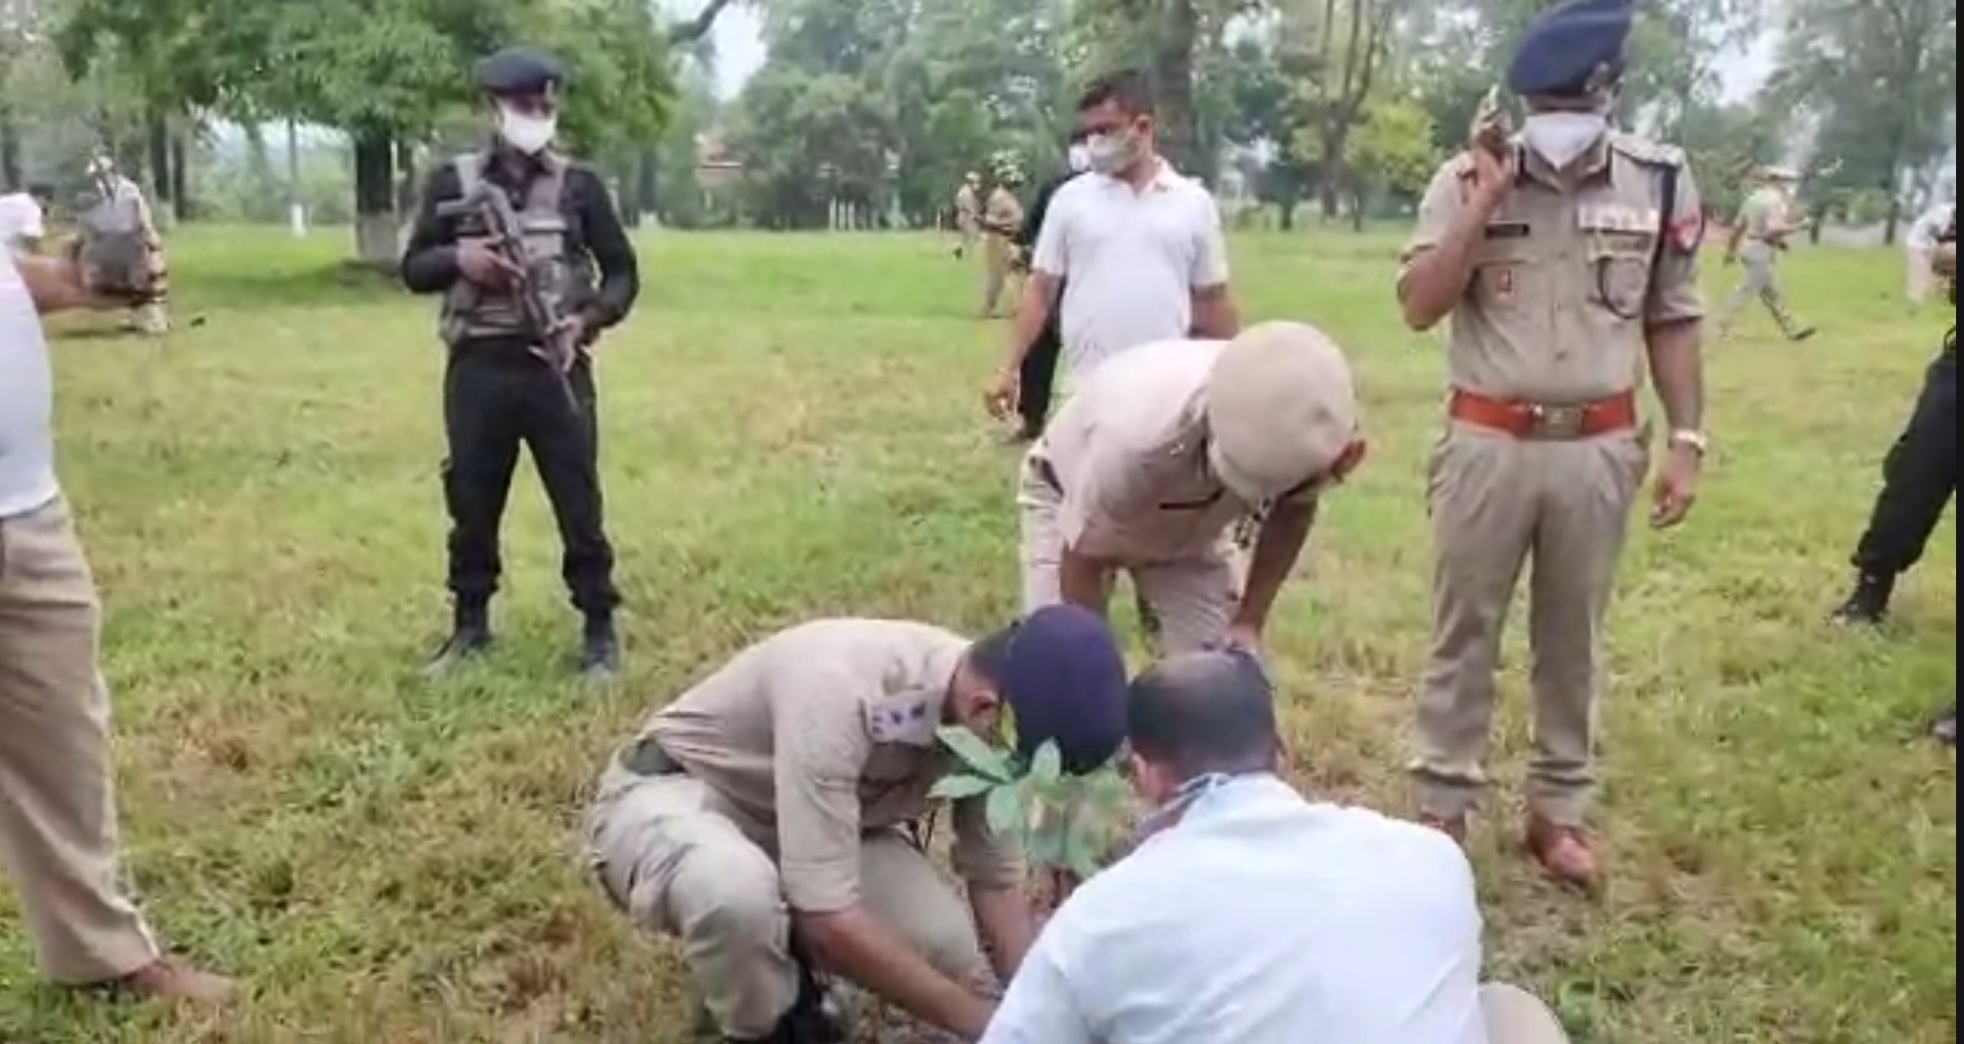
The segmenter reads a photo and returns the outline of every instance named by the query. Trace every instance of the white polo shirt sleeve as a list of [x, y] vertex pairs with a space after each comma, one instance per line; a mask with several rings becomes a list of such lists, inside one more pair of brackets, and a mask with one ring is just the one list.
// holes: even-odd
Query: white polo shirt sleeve
[[1196, 212], [1194, 223], [1198, 237], [1190, 283], [1194, 290], [1208, 290], [1223, 286], [1229, 282], [1230, 274], [1223, 224], [1219, 207], [1215, 199], [1205, 188], [1195, 184], [1192, 188]]
[[1069, 227], [1072, 223], [1072, 201], [1077, 195], [1070, 190], [1082, 179], [1076, 179], [1061, 186], [1053, 195], [1047, 210], [1034, 247], [1031, 262], [1032, 270], [1059, 279], [1067, 278], [1069, 269]]
[[1069, 935], [1071, 906], [1067, 902], [1056, 914], [1025, 958], [979, 1044], [1096, 1044], [1065, 966], [1060, 940]]

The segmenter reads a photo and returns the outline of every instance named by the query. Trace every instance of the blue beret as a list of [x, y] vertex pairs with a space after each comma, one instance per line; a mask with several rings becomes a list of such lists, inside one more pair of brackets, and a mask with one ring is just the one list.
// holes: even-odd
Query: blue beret
[[540, 50], [522, 47], [513, 47], [498, 52], [482, 60], [476, 70], [479, 87], [490, 95], [517, 95], [546, 93], [564, 82], [564, 69], [555, 58]]
[[1516, 96], [1581, 97], [1606, 84], [1603, 73], [1620, 74], [1624, 66], [1625, 51], [1634, 23], [1634, 0], [1570, 0], [1548, 11], [1529, 26], [1508, 71], [1508, 87]]
[[1122, 744], [1126, 730], [1127, 671], [1117, 639], [1102, 616], [1077, 606], [1061, 605], [1040, 609], [1015, 625], [1004, 641], [983, 643], [1001, 649], [996, 662], [977, 665], [993, 678], [1014, 719], [1019, 755], [1030, 757], [1047, 742], [1056, 742], [1067, 771], [1082, 774], [1109, 762]]

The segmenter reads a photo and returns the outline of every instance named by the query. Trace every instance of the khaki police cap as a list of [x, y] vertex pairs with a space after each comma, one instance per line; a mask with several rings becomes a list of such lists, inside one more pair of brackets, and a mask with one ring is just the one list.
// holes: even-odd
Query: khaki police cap
[[1770, 182], [1796, 182], [1800, 179], [1798, 172], [1786, 167], [1778, 166], [1767, 166], [1762, 168], [1759, 173], [1761, 178]]
[[1358, 431], [1358, 413], [1351, 370], [1340, 348], [1317, 328], [1295, 322], [1269, 322], [1250, 327], [1224, 347], [1209, 376], [1203, 402], [1209, 431], [1209, 463], [1222, 483], [1245, 502], [1262, 503], [1290, 492], [1327, 473], [1354, 440]]

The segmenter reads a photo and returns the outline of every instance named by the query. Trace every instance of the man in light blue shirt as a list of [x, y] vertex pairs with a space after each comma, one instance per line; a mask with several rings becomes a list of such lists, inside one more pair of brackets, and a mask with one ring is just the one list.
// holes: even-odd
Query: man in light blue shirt
[[1164, 661], [1134, 682], [1129, 703], [1129, 735], [1140, 794], [1156, 809], [1135, 852], [1079, 889], [1051, 920], [1015, 978], [981, 1044], [1540, 1044], [1561, 1044], [1566, 1038], [1546, 1007], [1516, 988], [1481, 986], [1482, 928], [1472, 869], [1458, 844], [1434, 831], [1363, 810], [1307, 802], [1275, 774], [1283, 759], [1270, 684], [1254, 658], [1238, 651], [1187, 654]]

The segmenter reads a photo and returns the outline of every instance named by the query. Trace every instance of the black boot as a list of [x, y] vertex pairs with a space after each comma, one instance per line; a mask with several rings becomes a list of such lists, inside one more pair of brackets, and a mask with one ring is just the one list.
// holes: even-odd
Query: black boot
[[621, 671], [621, 657], [620, 646], [613, 618], [609, 613], [588, 615], [585, 625], [580, 658], [580, 672], [587, 681], [595, 683], [612, 683]]
[[445, 673], [467, 660], [483, 653], [492, 645], [494, 638], [489, 622], [488, 605], [476, 603], [459, 603], [454, 610], [453, 631], [425, 668], [426, 675], [435, 676]]
[[1832, 614], [1831, 619], [1834, 623], [1852, 626], [1873, 626], [1882, 623], [1887, 616], [1894, 589], [1895, 577], [1870, 573], [1863, 573], [1858, 576], [1855, 586], [1845, 601]]

